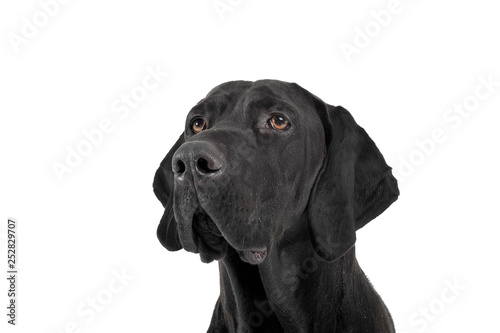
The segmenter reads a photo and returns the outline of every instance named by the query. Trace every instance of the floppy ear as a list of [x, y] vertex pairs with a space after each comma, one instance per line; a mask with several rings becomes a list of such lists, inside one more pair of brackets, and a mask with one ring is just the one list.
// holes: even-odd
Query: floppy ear
[[165, 209], [164, 213], [157, 229], [157, 236], [161, 244], [170, 251], [176, 251], [182, 249], [177, 230], [177, 222], [175, 221], [173, 209], [173, 194], [174, 182], [172, 169], [172, 157], [176, 151], [184, 142], [184, 135], [181, 135], [177, 141], [160, 164], [160, 165], [155, 174], [153, 186], [154, 193]]
[[309, 229], [313, 245], [318, 255], [324, 259], [331, 261], [339, 258], [352, 248], [356, 239], [355, 231], [360, 228], [379, 215], [395, 201], [399, 194], [397, 182], [379, 150], [363, 128], [358, 126], [348, 111], [340, 106], [336, 107], [328, 105], [318, 99], [314, 103], [324, 126], [327, 151], [323, 165], [315, 181], [308, 204]]

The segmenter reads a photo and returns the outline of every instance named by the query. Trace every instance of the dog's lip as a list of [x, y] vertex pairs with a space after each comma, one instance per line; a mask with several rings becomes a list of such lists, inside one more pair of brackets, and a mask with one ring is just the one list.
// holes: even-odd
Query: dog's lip
[[[211, 216], [200, 206], [194, 210], [192, 218], [193, 222], [192, 222], [194, 227], [195, 222], [202, 229], [211, 233], [218, 236], [222, 236], [222, 234], [220, 230], [215, 223], [215, 222]], [[204, 219], [199, 219], [200, 215], [204, 217]]]
[[194, 253], [199, 253], [201, 258], [202, 262], [208, 263], [212, 261], [221, 259], [225, 256], [227, 243], [220, 230], [211, 217], [202, 207], [197, 207], [194, 212], [192, 218], [193, 236], [197, 251]]
[[226, 253], [227, 242], [223, 240], [216, 247], [214, 244], [210, 244], [206, 242], [197, 236], [197, 241], [199, 252], [200, 257], [202, 262], [209, 263], [214, 260], [218, 260], [223, 259]]
[[264, 261], [267, 256], [268, 252], [267, 247], [261, 247], [257, 248], [253, 248], [244, 250], [238, 250], [241, 259], [247, 263], [256, 265], [261, 263]]

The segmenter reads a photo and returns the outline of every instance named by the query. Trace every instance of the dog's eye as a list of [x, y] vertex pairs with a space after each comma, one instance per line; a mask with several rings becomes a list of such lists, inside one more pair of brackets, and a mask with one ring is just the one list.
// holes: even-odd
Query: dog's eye
[[191, 127], [194, 133], [198, 133], [202, 131], [206, 128], [206, 123], [204, 119], [200, 117], [198, 117], [194, 119], [193, 120], [191, 123]]
[[290, 124], [288, 119], [280, 115], [273, 115], [268, 121], [269, 126], [277, 130], [285, 130], [289, 128]]

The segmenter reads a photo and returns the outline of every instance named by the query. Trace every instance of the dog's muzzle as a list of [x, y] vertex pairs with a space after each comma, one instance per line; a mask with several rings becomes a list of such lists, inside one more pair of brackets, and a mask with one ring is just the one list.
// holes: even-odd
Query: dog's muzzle
[[[174, 174], [174, 209], [178, 223], [179, 237], [184, 249], [190, 252], [199, 253], [202, 261], [209, 262], [222, 259], [227, 253], [228, 246], [232, 247], [239, 255], [242, 261], [252, 264], [261, 264], [265, 259], [268, 252], [267, 247], [247, 248], [242, 249], [239, 245], [244, 246], [244, 232], [237, 234], [224, 234], [232, 228], [220, 221], [216, 221], [206, 212], [217, 208], [217, 203], [212, 202], [214, 192], [227, 190], [219, 186], [229, 176], [225, 174], [227, 165], [222, 153], [212, 144], [204, 141], [191, 141], [183, 144], [174, 154], [172, 161], [172, 170]], [[223, 225], [223, 230], [218, 228]], [[223, 218], [232, 218], [224, 216]]]

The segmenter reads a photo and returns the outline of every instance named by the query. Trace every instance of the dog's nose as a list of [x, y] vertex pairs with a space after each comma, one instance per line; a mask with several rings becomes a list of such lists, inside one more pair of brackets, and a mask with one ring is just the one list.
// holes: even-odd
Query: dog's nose
[[181, 177], [187, 172], [195, 173], [201, 176], [207, 176], [215, 174], [221, 170], [223, 166], [223, 159], [220, 153], [211, 144], [203, 142], [193, 141], [195, 142], [185, 142], [175, 153], [172, 160], [172, 170], [176, 176]]

